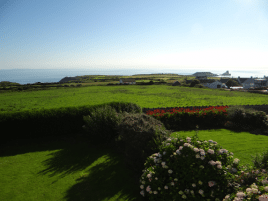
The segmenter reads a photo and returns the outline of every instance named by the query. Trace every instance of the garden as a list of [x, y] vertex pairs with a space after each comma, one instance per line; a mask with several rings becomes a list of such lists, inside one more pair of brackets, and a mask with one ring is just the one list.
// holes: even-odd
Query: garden
[[[228, 107], [226, 103], [231, 100], [242, 105], [257, 103], [264, 104], [261, 94], [251, 94], [241, 102], [241, 93], [232, 92], [229, 100], [227, 95], [231, 92], [215, 91], [208, 89], [189, 89], [179, 88], [178, 92], [168, 92], [165, 86], [159, 86], [157, 90], [153, 85], [144, 88], [135, 86], [127, 87], [118, 86], [118, 89], [124, 88], [124, 92], [117, 91], [117, 95], [125, 93], [122, 97], [132, 96], [135, 103], [113, 105], [109, 103], [83, 116], [83, 122], [82, 131], [34, 139], [15, 139], [0, 147], [0, 163], [1, 187], [0, 196], [2, 200], [156, 200], [236, 200], [240, 197], [246, 200], [263, 200], [268, 199], [268, 151], [266, 150], [268, 142], [268, 121], [266, 113], [238, 107]], [[150, 107], [149, 103], [142, 103], [145, 88], [149, 102], [155, 100], [153, 107], [171, 107], [168, 103], [172, 96], [180, 96], [183, 106], [187, 105], [198, 106], [202, 105], [191, 103], [200, 91], [199, 97], [207, 102], [203, 105], [216, 105], [202, 109], [187, 110], [177, 107], [170, 111], [156, 110], [143, 113], [141, 107]], [[86, 92], [80, 89], [75, 92], [70, 90], [62, 91], [62, 97], [54, 100], [45, 98], [45, 94], [52, 97], [53, 91], [48, 92], [44, 91], [39, 95], [35, 92], [31, 92], [33, 96], [42, 98], [42, 107], [53, 108], [53, 103], [65, 101], [66, 106], [74, 104], [74, 100], [71, 104], [66, 100], [71, 100], [68, 95], [76, 92], [80, 98]], [[32, 109], [38, 106], [26, 105], [27, 91], [15, 100], [10, 97], [0, 97], [2, 101], [8, 98], [15, 104], [25, 105], [25, 109]], [[94, 93], [96, 98], [115, 93], [115, 89], [103, 88], [105, 92]], [[218, 106], [213, 101], [220, 93], [227, 98], [222, 100], [222, 106]], [[183, 98], [181, 93], [189, 90]], [[91, 93], [96, 89], [90, 87]], [[89, 103], [94, 105], [98, 100]], [[135, 93], [142, 96], [134, 96]], [[13, 109], [18, 110], [16, 105]], [[1, 108], [7, 112], [6, 108]]]

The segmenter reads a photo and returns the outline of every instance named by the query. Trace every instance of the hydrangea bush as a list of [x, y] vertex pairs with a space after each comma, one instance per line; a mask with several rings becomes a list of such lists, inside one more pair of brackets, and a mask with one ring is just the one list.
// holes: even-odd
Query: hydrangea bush
[[188, 137], [179, 139], [177, 138], [170, 138], [163, 142], [160, 147], [160, 151], [148, 157], [140, 181], [141, 195], [151, 200], [222, 200], [226, 197], [226, 193], [230, 194], [235, 192], [236, 186], [231, 185], [233, 180], [234, 182], [235, 174], [241, 174], [241, 169], [239, 165], [239, 159], [233, 159], [233, 154], [224, 149], [211, 140], [207, 141], [198, 141], [196, 135], [192, 139]]

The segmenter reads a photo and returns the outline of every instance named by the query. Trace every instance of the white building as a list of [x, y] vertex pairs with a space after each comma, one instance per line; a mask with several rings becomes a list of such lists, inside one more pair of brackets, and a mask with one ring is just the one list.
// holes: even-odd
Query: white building
[[254, 87], [255, 86], [254, 83], [254, 79], [252, 78], [250, 78], [248, 79], [242, 83], [243, 88], [245, 89], [249, 89], [250, 87]]

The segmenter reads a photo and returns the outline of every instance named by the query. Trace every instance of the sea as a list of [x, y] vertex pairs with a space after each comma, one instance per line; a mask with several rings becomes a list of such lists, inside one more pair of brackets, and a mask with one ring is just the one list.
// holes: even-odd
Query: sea
[[[172, 68], [168, 69], [167, 68], [157, 69], [151, 69], [146, 68], [140, 69], [127, 68], [115, 69], [114, 68], [110, 70], [104, 69], [106, 70], [99, 69], [95, 70], [89, 69], [0, 69], [0, 82], [5, 81], [13, 82], [18, 83], [23, 85], [26, 84], [32, 84], [37, 82], [46, 83], [54, 82], [58, 82], [65, 77], [71, 77], [89, 75], [111, 75], [126, 76], [130, 76], [138, 74], [167, 74], [171, 73], [181, 75], [191, 75], [197, 72], [210, 72], [219, 75], [224, 73], [228, 70], [221, 71], [223, 70], [207, 69], [176, 69]], [[229, 70], [230, 76], [224, 76], [230, 78], [236, 78], [239, 76], [242, 78], [250, 78], [251, 76], [254, 78], [262, 78], [268, 75], [268, 71], [255, 71], [233, 70]], [[225, 77], [223, 76], [216, 76], [219, 77]]]

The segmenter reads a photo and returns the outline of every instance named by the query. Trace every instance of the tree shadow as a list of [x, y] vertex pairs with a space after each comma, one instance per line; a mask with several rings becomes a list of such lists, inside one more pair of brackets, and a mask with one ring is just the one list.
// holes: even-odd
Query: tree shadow
[[70, 201], [89, 200], [97, 201], [100, 200], [110, 200], [111, 198], [125, 200], [145, 200], [139, 193], [140, 192], [139, 175], [138, 176], [127, 167], [121, 154], [110, 146], [106, 144], [91, 143], [88, 138], [79, 137], [80, 139], [74, 137], [63, 140], [64, 139], [58, 139], [54, 141], [46, 140], [45, 142], [39, 139], [39, 141], [33, 140], [17, 147], [14, 144], [10, 150], [6, 146], [2, 155], [9, 156], [26, 153], [51, 150], [55, 150], [55, 152], [48, 154], [49, 158], [41, 163], [47, 168], [37, 173], [40, 175], [48, 175], [48, 177], [56, 176], [54, 183], [67, 176], [80, 172], [85, 172], [84, 176], [77, 179], [75, 184], [66, 190], [64, 200]]
[[[65, 146], [65, 148], [50, 154], [50, 158], [42, 162], [47, 168], [37, 173], [43, 175], [49, 175], [49, 177], [57, 176], [59, 179], [74, 173], [82, 171], [86, 174], [82, 177], [75, 180], [77, 183], [67, 190], [64, 199], [68, 201], [75, 200], [73, 201], [86, 200], [108, 200], [115, 197], [120, 194], [116, 199], [129, 200], [142, 200], [142, 196], [138, 194], [140, 192], [138, 179], [132, 171], [127, 168], [124, 162], [123, 157], [114, 150], [109, 145], [103, 144], [94, 144], [81, 141], [77, 144], [70, 144]], [[97, 160], [101, 158], [101, 160]]]

